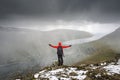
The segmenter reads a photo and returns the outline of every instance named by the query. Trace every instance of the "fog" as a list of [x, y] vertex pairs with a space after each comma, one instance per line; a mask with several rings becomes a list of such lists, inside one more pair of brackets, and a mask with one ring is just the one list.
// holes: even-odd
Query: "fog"
[[[57, 59], [56, 49], [51, 48], [48, 44], [58, 45], [58, 43], [59, 41], [64, 42], [64, 41], [73, 40], [79, 38], [84, 38], [93, 36], [92, 34], [87, 32], [75, 30], [69, 30], [65, 29], [50, 31], [39, 31], [26, 29], [14, 28], [10, 28], [0, 27], [0, 68], [1, 74], [0, 72], [1, 77], [10, 73], [13, 72], [13, 73], [20, 70], [21, 71], [28, 69], [32, 69], [31, 68], [36, 66], [36, 64], [40, 68], [50, 65], [52, 65]], [[64, 64], [66, 65], [70, 65], [81, 60], [85, 57], [86, 54], [83, 54], [79, 48], [79, 46], [77, 46], [77, 47], [73, 45], [72, 47], [64, 50], [65, 57], [64, 58]], [[77, 59], [75, 58], [79, 56], [81, 57]]]
[[[72, 44], [72, 47], [67, 49], [64, 49], [64, 56], [65, 54], [64, 60], [64, 64], [67, 65], [71, 65], [78, 62], [82, 60], [88, 56], [92, 54], [91, 53], [95, 51], [96, 47], [95, 49], [94, 45], [85, 45], [82, 43], [86, 43], [94, 41], [99, 39], [105, 36], [106, 35], [111, 33], [117, 29], [119, 27], [111, 27], [108, 32], [106, 30], [106, 34], [104, 31], [100, 33], [101, 32], [96, 32], [96, 33], [89, 31], [89, 27], [87, 33], [86, 30], [87, 29], [86, 27], [82, 30], [78, 30], [67, 28], [69, 29], [64, 28], [60, 28], [60, 29], [55, 28], [50, 30], [40, 30], [39, 28], [33, 29], [35, 28], [25, 27], [16, 27], [18, 28], [12, 27], [0, 27], [0, 65], [2, 73], [1, 75], [12, 71], [15, 72], [19, 70], [23, 71], [21, 70], [29, 69], [37, 65], [38, 66], [42, 67], [50, 65], [52, 65], [57, 59], [56, 49], [54, 49], [48, 46], [48, 44], [58, 45], [59, 40], [60, 41], [63, 42], [63, 45], [68, 45]], [[100, 29], [102, 30], [103, 28], [98, 27], [98, 29]], [[94, 28], [93, 31], [96, 30], [97, 28]], [[91, 50], [88, 49], [91, 48]], [[84, 45], [81, 45], [82, 44]]]
[[[92, 54], [91, 53], [95, 51], [97, 49], [93, 46], [95, 45], [90, 45], [84, 46], [83, 42], [84, 43], [86, 43], [94, 41], [99, 39], [111, 33], [117, 29], [119, 25], [118, 23], [99, 23], [83, 21], [79, 22], [80, 21], [73, 21], [59, 20], [55, 22], [49, 21], [51, 22], [42, 21], [41, 23], [35, 22], [34, 21], [30, 22], [25, 20], [25, 23], [21, 21], [19, 23], [16, 19], [16, 21], [2, 23], [1, 27], [0, 28], [0, 65], [2, 73], [1, 75], [12, 71], [15, 72], [19, 70], [23, 71], [21, 70], [29, 69], [36, 66], [36, 65], [42, 67], [46, 66], [51, 65], [56, 61], [57, 61], [56, 49], [54, 49], [48, 46], [50, 43], [54, 45], [57, 45], [59, 41], [63, 42], [63, 45], [68, 45], [72, 44], [72, 47], [64, 50], [65, 57], [64, 58], [64, 64], [67, 65], [71, 65], [78, 62], [82, 60], [88, 56]], [[105, 26], [109, 26], [109, 30], [107, 27]], [[90, 50], [88, 49], [91, 48]]]

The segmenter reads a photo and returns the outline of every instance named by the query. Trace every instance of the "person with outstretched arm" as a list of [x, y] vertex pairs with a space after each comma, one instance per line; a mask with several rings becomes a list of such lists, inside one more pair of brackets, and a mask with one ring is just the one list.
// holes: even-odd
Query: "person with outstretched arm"
[[72, 45], [67, 46], [63, 46], [61, 42], [59, 42], [57, 46], [54, 46], [50, 44], [48, 45], [52, 47], [52, 48], [56, 48], [57, 49], [58, 61], [58, 66], [64, 65], [63, 64], [63, 57], [64, 55], [63, 48], [68, 48], [72, 46]]

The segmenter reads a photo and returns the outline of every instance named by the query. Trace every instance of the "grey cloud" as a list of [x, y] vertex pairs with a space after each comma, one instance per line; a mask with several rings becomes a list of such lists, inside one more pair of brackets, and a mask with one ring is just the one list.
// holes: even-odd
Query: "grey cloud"
[[89, 19], [95, 21], [97, 21], [95, 20], [106, 22], [107, 20], [113, 22], [111, 21], [120, 20], [119, 15], [120, 17], [120, 4], [119, 6], [120, 0], [0, 0], [0, 18], [3, 19], [9, 16], [14, 15], [31, 16], [47, 17], [51, 16], [53, 17], [57, 17], [61, 16], [63, 17], [67, 15], [69, 15], [68, 17], [76, 16], [77, 13], [77, 16], [82, 16], [86, 18], [84, 19]]

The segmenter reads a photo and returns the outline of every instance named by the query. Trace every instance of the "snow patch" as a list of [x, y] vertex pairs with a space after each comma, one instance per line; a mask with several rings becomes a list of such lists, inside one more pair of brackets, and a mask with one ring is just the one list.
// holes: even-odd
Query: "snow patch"
[[120, 64], [120, 58], [117, 63], [119, 66]]
[[97, 74], [97, 75], [94, 76], [96, 77], [101, 77], [101, 74]]
[[[36, 80], [40, 78], [48, 78], [50, 80], [60, 80], [58, 79], [63, 80], [71, 80], [73, 78], [74, 79], [83, 80], [87, 77], [86, 76], [85, 74], [89, 71], [79, 70], [76, 69], [78, 68], [69, 67], [68, 68], [54, 69], [56, 70], [46, 71], [48, 70], [44, 71], [46, 70], [40, 71], [40, 72], [35, 74], [34, 77]], [[75, 74], [75, 75], [74, 76], [74, 74]]]
[[114, 74], [115, 73], [120, 74], [120, 65], [110, 65], [103, 67], [109, 72]]
[[22, 80], [20, 79], [15, 79], [18, 80]]
[[117, 63], [119, 65], [110, 64], [102, 68], [106, 69], [106, 71], [110, 72], [107, 74], [116, 74], [114, 73], [119, 74], [120, 74], [120, 58]]

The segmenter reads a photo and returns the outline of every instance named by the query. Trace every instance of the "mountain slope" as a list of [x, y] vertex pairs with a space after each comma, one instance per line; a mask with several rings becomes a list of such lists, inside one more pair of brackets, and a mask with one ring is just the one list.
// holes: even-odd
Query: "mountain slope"
[[106, 36], [99, 40], [99, 42], [102, 42], [110, 46], [111, 48], [112, 49], [116, 51], [118, 53], [120, 53], [120, 28], [117, 29], [117, 30], [110, 34]]
[[94, 49], [95, 47], [95, 50], [101, 50], [110, 49], [114, 51], [116, 53], [120, 53], [120, 34], [119, 36], [120, 32], [120, 28], [117, 29], [117, 30], [109, 34], [98, 40], [91, 42], [83, 44], [85, 46], [89, 46], [89, 48], [93, 48]]

